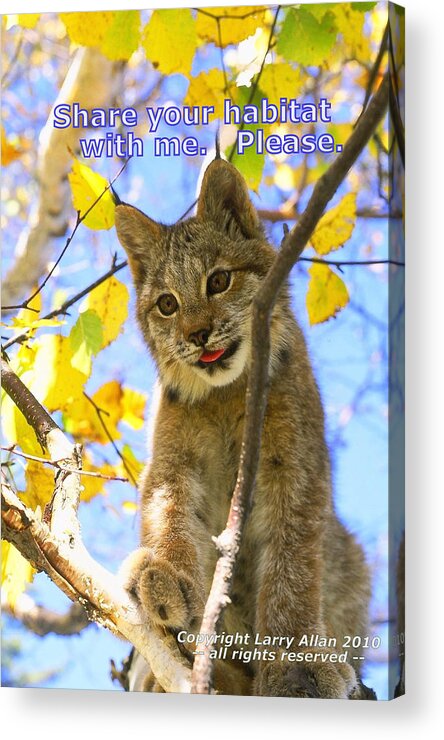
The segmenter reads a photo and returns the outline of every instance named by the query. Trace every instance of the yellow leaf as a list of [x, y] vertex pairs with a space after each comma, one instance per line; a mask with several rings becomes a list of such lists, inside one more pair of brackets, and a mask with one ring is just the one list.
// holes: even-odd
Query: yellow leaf
[[[30, 460], [28, 463], [25, 474], [26, 484], [26, 489], [23, 495], [23, 500], [25, 504], [34, 510], [39, 506], [43, 509], [48, 502], [50, 501], [55, 487], [54, 474], [55, 469], [40, 462]], [[42, 456], [42, 451], [39, 455]]]
[[369, 38], [364, 32], [365, 13], [353, 9], [350, 3], [335, 3], [332, 7], [334, 11], [334, 16], [337, 29], [341, 33], [346, 46], [348, 55], [367, 61], [370, 57], [371, 52]]
[[11, 543], [2, 541], [1, 546], [1, 582], [2, 598], [5, 598], [9, 606], [14, 609], [17, 599], [25, 590], [27, 585], [32, 581], [35, 570], [30, 564]]
[[342, 246], [351, 236], [354, 229], [356, 218], [356, 194], [350, 193], [343, 197], [339, 204], [328, 211], [324, 215], [320, 220], [310, 239], [310, 242], [318, 254], [325, 255]]
[[124, 501], [122, 504], [122, 508], [125, 513], [128, 514], [134, 514], [138, 511], [138, 507], [139, 508], [137, 503], [133, 501]]
[[60, 13], [60, 18], [64, 24], [71, 41], [84, 46], [95, 46], [100, 47], [104, 40], [114, 21], [115, 12], [97, 11], [93, 12], [82, 12]]
[[[64, 423], [66, 430], [78, 439], [94, 441], [106, 445], [110, 440], [105, 430], [104, 426], [113, 440], [119, 439], [121, 435], [117, 427], [122, 415], [122, 407], [121, 403], [123, 394], [121, 386], [117, 381], [111, 381], [104, 384], [92, 397], [93, 402], [101, 411], [100, 416], [91, 402], [83, 396], [74, 402], [67, 408], [64, 417]], [[99, 421], [101, 416], [103, 424]]]
[[113, 276], [105, 281], [91, 292], [81, 306], [82, 311], [90, 309], [96, 312], [102, 323], [103, 338], [102, 341], [102, 348], [107, 346], [114, 341], [121, 331], [128, 315], [128, 309], [129, 293], [127, 287]]
[[214, 115], [215, 118], [223, 118], [225, 92], [224, 94], [225, 82], [222, 70], [215, 68], [207, 72], [203, 72], [196, 76], [190, 78], [190, 84], [184, 100], [184, 105], [194, 106], [198, 106], [202, 105], [202, 101], [205, 101], [205, 105], [213, 105], [215, 110]]
[[270, 103], [279, 105], [280, 97], [295, 98], [298, 96], [302, 86], [302, 79], [299, 69], [294, 69], [287, 63], [273, 63], [264, 67], [259, 82], [259, 88], [265, 95]]
[[[98, 494], [104, 493], [104, 488], [107, 483], [106, 479], [98, 477], [88, 476], [85, 475], [81, 477], [81, 481], [83, 488], [81, 495], [81, 501], [85, 502], [89, 501]], [[115, 467], [106, 462], [102, 466], [97, 466], [87, 459], [86, 459], [83, 466], [85, 471], [98, 473], [109, 476], [120, 476]]]
[[114, 13], [114, 19], [106, 34], [100, 47], [100, 49], [105, 56], [112, 60], [128, 60], [137, 49], [140, 43], [140, 11], [135, 10], [129, 11], [118, 11]]
[[35, 27], [40, 17], [40, 14], [27, 13], [25, 14], [11, 14], [6, 16], [2, 16], [2, 25], [8, 30], [14, 26], [19, 25], [23, 28], [27, 28], [31, 29]]
[[349, 300], [349, 296], [347, 288], [342, 280], [326, 265], [316, 263], [309, 269], [310, 279], [306, 300], [309, 319], [311, 325], [323, 322], [336, 315], [340, 310], [346, 306]]
[[[205, 13], [198, 11], [197, 16], [196, 29], [199, 37], [209, 42], [213, 42], [218, 46], [224, 47], [230, 44], [236, 44], [254, 34], [257, 28], [265, 23], [266, 11], [268, 9], [261, 6], [249, 6], [233, 7], [213, 7], [204, 9]], [[214, 16], [220, 17], [220, 37], [217, 20]]]
[[104, 412], [102, 416], [108, 430], [114, 439], [120, 438], [120, 433], [117, 429], [117, 425], [121, 418], [122, 413], [121, 404], [123, 392], [122, 387], [118, 381], [114, 380], [106, 383], [91, 397], [98, 408]]
[[[28, 308], [24, 308], [20, 310], [16, 317], [13, 318], [12, 323], [12, 327], [17, 328], [27, 328], [31, 329], [36, 328], [33, 325], [39, 322], [39, 318], [42, 306], [41, 291], [28, 303]], [[31, 337], [35, 332], [30, 332]]]
[[25, 28], [31, 29], [35, 27], [40, 17], [40, 14], [26, 13], [28, 14], [18, 14], [18, 24]]
[[34, 369], [35, 373], [32, 389], [35, 394], [41, 401], [48, 411], [64, 410], [72, 403], [83, 398], [83, 388], [87, 378], [85, 374], [72, 367], [71, 361], [72, 357], [72, 350], [69, 338], [56, 335], [43, 335], [38, 341]]
[[66, 407], [63, 417], [63, 425], [66, 431], [73, 436], [78, 441], [91, 441], [106, 444], [109, 440], [100, 424], [97, 414], [92, 404], [84, 396]]
[[91, 168], [74, 159], [72, 169], [68, 176], [71, 188], [74, 208], [83, 216], [95, 204], [84, 220], [84, 224], [90, 228], [95, 230], [111, 228], [114, 224], [115, 210], [115, 205], [111, 195], [110, 190], [106, 190], [108, 183], [106, 179], [97, 173], [93, 172]]
[[[2, 400], [2, 427], [4, 436], [6, 437], [10, 444], [19, 444], [24, 453], [38, 455], [42, 455], [42, 449], [38, 441], [35, 433], [33, 429], [28, 423], [23, 415], [11, 399], [5, 394]], [[22, 379], [26, 384], [26, 376], [24, 375]]]
[[5, 130], [3, 126], [1, 126], [1, 164], [6, 167], [13, 161], [19, 157], [22, 153], [22, 149], [13, 144], [7, 139]]
[[[39, 462], [35, 461], [29, 461], [25, 475], [27, 486], [22, 498], [26, 505], [35, 510], [38, 504], [43, 509], [51, 499], [54, 489], [54, 469]], [[81, 480], [82, 489], [81, 496], [81, 501], [87, 502], [100, 493], [102, 493], [106, 482], [104, 478], [82, 475]], [[84, 453], [83, 460], [83, 468], [85, 471], [98, 473], [109, 476], [121, 476], [112, 465], [105, 463], [101, 466], [94, 465], [87, 453]]]
[[155, 68], [166, 74], [181, 73], [189, 77], [197, 43], [196, 22], [189, 9], [167, 9], [163, 10], [154, 10], [144, 32], [142, 43], [145, 49], [147, 58], [152, 62]]
[[[18, 408], [9, 396], [3, 391], [2, 398], [2, 426], [3, 432], [9, 443], [14, 444], [19, 443], [23, 452], [36, 455], [42, 455], [42, 449], [38, 441], [34, 431]], [[24, 344], [20, 348], [15, 356], [11, 360], [11, 367], [21, 379], [28, 388], [32, 389], [34, 378], [34, 367], [36, 351], [35, 347], [29, 347]]]
[[18, 317], [14, 317], [11, 325], [2, 324], [5, 328], [10, 329], [25, 329], [30, 331], [38, 328], [49, 327], [55, 327], [60, 326], [66, 324], [66, 320], [54, 319], [36, 319], [32, 321], [28, 321], [21, 319]]
[[104, 55], [113, 60], [128, 60], [140, 44], [140, 11], [96, 11], [88, 12], [60, 13], [60, 17], [64, 24], [71, 41], [80, 45], [98, 48]]
[[146, 402], [146, 395], [143, 394], [129, 388], [124, 388], [123, 391], [122, 404], [123, 410], [122, 417], [122, 421], [133, 427], [134, 429], [138, 430], [143, 427]]

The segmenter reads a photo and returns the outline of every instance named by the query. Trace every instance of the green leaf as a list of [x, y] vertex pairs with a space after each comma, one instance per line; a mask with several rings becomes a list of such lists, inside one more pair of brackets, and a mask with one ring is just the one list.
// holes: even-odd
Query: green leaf
[[79, 314], [78, 320], [70, 332], [70, 341], [73, 354], [71, 361], [73, 367], [88, 376], [91, 371], [92, 356], [96, 354], [101, 347], [103, 338], [102, 323], [97, 313], [93, 310], [88, 310]]
[[[236, 152], [237, 143], [235, 141], [234, 146], [234, 153], [231, 159], [232, 163], [243, 176], [246, 181], [249, 188], [257, 192], [261, 180], [265, 162], [265, 153], [261, 154], [257, 153], [256, 148], [254, 144], [250, 147], [241, 155]], [[262, 98], [266, 97], [262, 90], [256, 89], [255, 95], [251, 101], [249, 99], [250, 93], [250, 89], [243, 87], [239, 89], [238, 99], [236, 101], [243, 111], [244, 106], [248, 103], [259, 106]], [[260, 127], [264, 132], [264, 137], [267, 135], [269, 127], [259, 124], [247, 124], [243, 127], [255, 135]], [[225, 153], [228, 159], [229, 155], [230, 157], [232, 146]]]
[[[253, 146], [240, 155], [235, 153], [232, 158], [232, 163], [238, 170], [242, 174], [248, 185], [252, 190], [256, 191], [260, 183], [265, 162], [265, 154], [258, 154]], [[254, 131], [257, 127], [249, 125], [248, 130]]]
[[110, 60], [128, 60], [140, 44], [140, 10], [132, 11], [104, 11], [60, 13], [60, 18], [64, 24], [70, 39], [75, 43], [86, 46], [99, 48]]
[[303, 65], [318, 66], [326, 60], [337, 38], [337, 31], [333, 14], [328, 11], [320, 21], [316, 19], [314, 15], [303, 7], [297, 9], [290, 8], [284, 21], [277, 45], [277, 51], [288, 61], [293, 61]]
[[375, 2], [352, 2], [350, 7], [354, 10], [363, 12], [367, 12], [371, 10], [375, 7], [377, 3]]
[[140, 17], [140, 11], [134, 10], [132, 11], [120, 11], [116, 12], [113, 22], [106, 35], [101, 45], [101, 52], [111, 60], [129, 60], [134, 51], [139, 47], [141, 38], [140, 29], [141, 22]]

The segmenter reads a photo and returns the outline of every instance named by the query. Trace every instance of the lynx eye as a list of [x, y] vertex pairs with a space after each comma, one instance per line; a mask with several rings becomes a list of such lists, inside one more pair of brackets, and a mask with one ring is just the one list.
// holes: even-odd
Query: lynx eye
[[178, 303], [174, 295], [170, 294], [165, 294], [160, 296], [157, 302], [157, 305], [161, 313], [165, 316], [171, 316], [176, 311], [178, 307]]
[[217, 271], [210, 276], [207, 281], [207, 292], [211, 295], [221, 293], [227, 290], [230, 284], [231, 278], [230, 272], [226, 271]]

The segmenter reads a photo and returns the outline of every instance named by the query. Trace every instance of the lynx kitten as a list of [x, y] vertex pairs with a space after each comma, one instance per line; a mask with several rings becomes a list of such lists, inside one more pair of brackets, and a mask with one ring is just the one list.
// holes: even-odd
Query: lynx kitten
[[[217, 158], [206, 170], [195, 216], [169, 227], [156, 222], [131, 205], [119, 204], [116, 209], [117, 235], [127, 253], [136, 291], [138, 322], [157, 367], [162, 390], [153, 433], [152, 455], [140, 482], [142, 520], [141, 547], [130, 558], [129, 588], [137, 595], [150, 623], [171, 630], [198, 631], [217, 556], [211, 537], [224, 529], [238, 468], [244, 419], [245, 393], [250, 360], [252, 299], [276, 256], [268, 243], [242, 177], [231, 164]], [[359, 675], [359, 649], [350, 649], [346, 664], [328, 659], [333, 649], [308, 647], [312, 636], [337, 639], [336, 652], [341, 653], [344, 635], [366, 635], [369, 594], [369, 576], [362, 550], [336, 517], [332, 501], [329, 454], [325, 443], [323, 409], [302, 333], [291, 312], [287, 286], [278, 295], [272, 317], [269, 392], [255, 494], [236, 568], [231, 604], [226, 608], [222, 629], [227, 633], [295, 637], [296, 652], [320, 654], [316, 661], [290, 662], [278, 647], [276, 660], [245, 663], [230, 657], [216, 665], [216, 687], [220, 693], [302, 697], [371, 698], [373, 693], [362, 685]], [[152, 681], [151, 689], [163, 690]]]

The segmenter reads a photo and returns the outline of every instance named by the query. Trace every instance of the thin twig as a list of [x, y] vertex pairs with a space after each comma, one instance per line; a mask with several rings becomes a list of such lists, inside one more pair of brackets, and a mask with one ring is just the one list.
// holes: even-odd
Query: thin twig
[[367, 265], [390, 264], [398, 266], [405, 266], [405, 262], [389, 259], [363, 260], [346, 260], [336, 261], [313, 257], [300, 257], [298, 262], [306, 262], [330, 265], [340, 268], [344, 266], [363, 266]]
[[77, 219], [73, 230], [67, 240], [58, 258], [42, 282], [28, 299], [20, 307], [27, 308], [32, 301], [42, 290], [45, 286], [57, 267], [67, 250], [79, 226], [86, 218], [92, 210], [119, 177], [126, 167], [131, 159], [130, 156], [124, 163], [118, 172], [114, 177], [107, 185], [103, 191], [82, 216], [78, 210], [77, 215]]
[[108, 475], [92, 471], [79, 470], [65, 466], [58, 462], [19, 451], [20, 450], [15, 449], [15, 445], [9, 446], [0, 446], [0, 449], [7, 452], [12, 453], [23, 458], [49, 465], [59, 470], [102, 479], [112, 481], [129, 482], [127, 478]]
[[242, 20], [254, 15], [258, 13], [258, 10], [256, 9], [253, 10], [241, 15], [228, 14], [221, 16], [219, 16], [210, 12], [206, 9], [200, 8], [192, 8], [198, 13], [214, 19], [215, 20]]
[[99, 407], [91, 397], [84, 391], [83, 392], [84, 396], [91, 404], [94, 408], [98, 417], [100, 423], [107, 437], [116, 453], [121, 460], [124, 467], [127, 472], [130, 479], [132, 483], [136, 486], [137, 482], [131, 470], [128, 465], [126, 460], [124, 456], [118, 448], [106, 424], [103, 419], [103, 415], [108, 415], [108, 413]]
[[[69, 299], [64, 302], [60, 307], [51, 311], [42, 317], [43, 320], [48, 320], [60, 315], [66, 315], [69, 308], [100, 285], [119, 271], [128, 265], [128, 261], [126, 260], [119, 263], [116, 263], [104, 274], [92, 283]], [[4, 352], [6, 350], [15, 343], [24, 341], [28, 336], [28, 332], [24, 332], [7, 341], [2, 348]], [[17, 308], [24, 308], [24, 306], [22, 305]], [[30, 310], [28, 306], [26, 310]]]
[[[293, 202], [287, 202], [277, 209], [257, 208], [258, 216], [263, 220], [273, 223], [284, 221], [292, 221], [296, 220], [301, 216], [299, 211]], [[357, 218], [368, 219], [402, 219], [402, 213], [394, 211], [393, 213], [378, 211], [371, 208], [361, 208], [356, 211]]]

